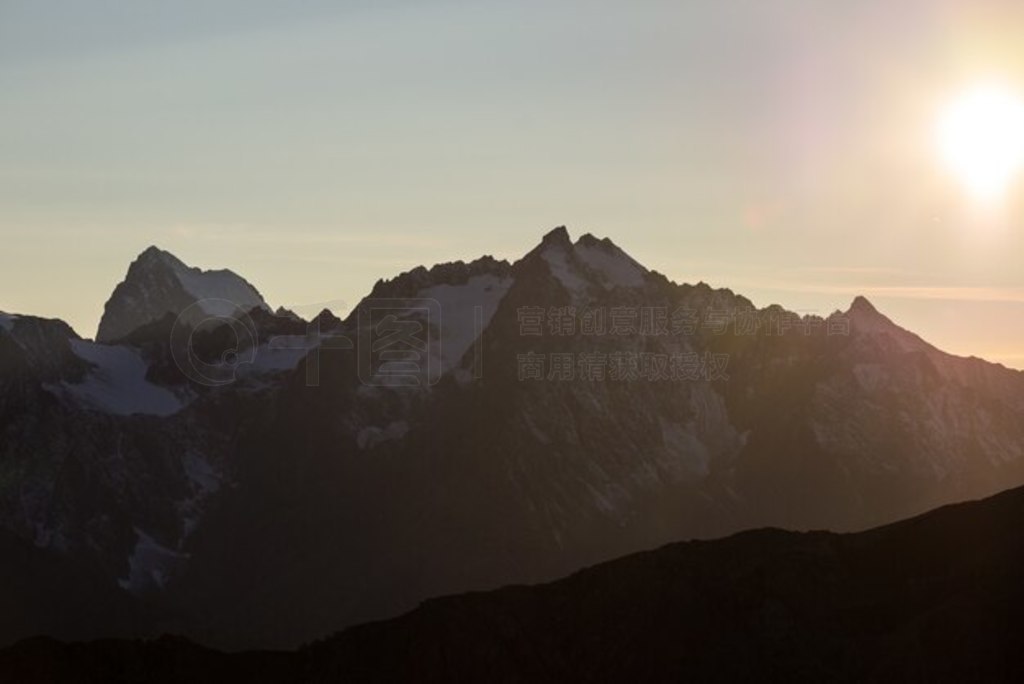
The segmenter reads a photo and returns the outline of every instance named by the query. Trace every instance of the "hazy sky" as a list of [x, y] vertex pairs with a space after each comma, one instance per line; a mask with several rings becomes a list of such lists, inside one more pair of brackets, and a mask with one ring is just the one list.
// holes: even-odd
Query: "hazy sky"
[[1024, 3], [979, 1], [791, 2], [380, 1], [334, 2], [79, 0], [0, 0], [0, 310], [60, 317], [91, 337], [105, 300], [136, 254], [155, 242], [194, 266], [232, 268], [250, 280], [274, 306], [357, 301], [378, 280], [420, 264], [481, 256], [518, 258], [554, 225], [610, 237], [642, 262], [678, 280], [732, 287], [762, 305], [776, 302], [800, 311], [829, 313], [863, 292], [891, 317], [945, 349], [1024, 366], [1024, 184], [1020, 178], [995, 205], [976, 202], [937, 157], [934, 129], [942, 107], [973, 83], [995, 79], [1024, 92]]

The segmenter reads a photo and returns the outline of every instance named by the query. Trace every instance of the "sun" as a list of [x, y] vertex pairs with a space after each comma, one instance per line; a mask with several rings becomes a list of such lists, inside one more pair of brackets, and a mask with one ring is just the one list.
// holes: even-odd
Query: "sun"
[[991, 200], [1001, 197], [1024, 165], [1024, 103], [1012, 90], [996, 85], [977, 86], [962, 94], [949, 105], [940, 118], [937, 131], [940, 151], [945, 162], [953, 173], [958, 176], [970, 193], [978, 199]]

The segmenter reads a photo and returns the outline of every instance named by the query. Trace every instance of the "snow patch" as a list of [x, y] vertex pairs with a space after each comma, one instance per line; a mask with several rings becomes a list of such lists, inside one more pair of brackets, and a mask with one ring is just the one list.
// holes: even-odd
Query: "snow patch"
[[398, 440], [402, 438], [409, 431], [409, 425], [404, 421], [393, 421], [385, 428], [381, 428], [373, 426], [364, 427], [358, 434], [357, 439], [357, 445], [361, 450], [370, 449], [383, 442]]
[[611, 289], [615, 287], [642, 287], [645, 283], [646, 270], [630, 257], [616, 248], [604, 248], [600, 246], [577, 244], [574, 249], [578, 257], [589, 267], [599, 274], [606, 289]]
[[171, 415], [181, 410], [185, 404], [168, 389], [150, 383], [145, 377], [149, 367], [137, 349], [125, 346], [113, 346], [78, 340], [70, 340], [72, 350], [79, 357], [95, 366], [79, 384], [61, 382], [63, 390], [84, 403], [104, 412], [119, 415], [141, 414], [163, 416]]
[[208, 315], [218, 317], [229, 316], [235, 313], [236, 307], [246, 312], [254, 308], [260, 308], [270, 311], [269, 307], [256, 290], [240, 276], [228, 270], [216, 270], [204, 271], [198, 268], [190, 267], [176, 259], [168, 259], [164, 262], [170, 264], [181, 286], [193, 297], [200, 302], [201, 307]]
[[118, 580], [120, 587], [136, 595], [164, 588], [172, 575], [187, 559], [187, 555], [169, 549], [159, 543], [155, 539], [139, 529], [135, 528], [137, 539], [132, 555], [129, 560], [129, 573], [127, 577]]
[[208, 461], [195, 452], [188, 451], [183, 458], [182, 463], [186, 474], [195, 491], [196, 495], [200, 496], [216, 492], [220, 486], [220, 477]]
[[0, 312], [0, 328], [8, 332], [12, 331], [15, 321], [18, 317], [17, 315]]
[[569, 262], [567, 252], [560, 246], [551, 246], [544, 250], [541, 255], [548, 265], [552, 273], [570, 293], [583, 293], [587, 288], [587, 281], [579, 275]]
[[[501, 301], [513, 283], [512, 277], [501, 277], [491, 274], [472, 276], [465, 284], [459, 285], [442, 284], [421, 290], [416, 297], [435, 300], [440, 304], [441, 318], [435, 344], [430, 346], [431, 363], [439, 363], [442, 375], [456, 367], [494, 315]], [[480, 306], [480, 320], [475, 319], [475, 308]]]

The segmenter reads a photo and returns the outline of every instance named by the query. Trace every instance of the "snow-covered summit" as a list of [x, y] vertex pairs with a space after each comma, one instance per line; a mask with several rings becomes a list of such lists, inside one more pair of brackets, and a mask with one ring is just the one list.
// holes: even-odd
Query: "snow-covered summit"
[[[360, 310], [371, 310], [378, 306], [397, 306], [394, 313], [404, 319], [419, 321], [429, 342], [426, 359], [421, 359], [420, 369], [428, 375], [435, 373], [444, 374], [456, 368], [487, 326], [505, 295], [513, 284], [512, 267], [507, 261], [484, 256], [471, 262], [456, 261], [434, 265], [430, 268], [419, 266], [392, 279], [378, 281], [370, 294], [350, 314], [349, 322], [353, 321]], [[403, 311], [402, 302], [412, 305]]]
[[198, 307], [190, 311], [189, 316], [195, 322], [207, 316], [226, 316], [237, 310], [248, 311], [256, 307], [269, 311], [269, 307], [257, 290], [243, 278], [229, 270], [203, 270], [189, 266], [170, 253], [153, 246], [143, 251], [131, 265], [124, 281], [119, 284], [106, 304], [96, 337], [101, 342], [117, 340], [146, 324], [159, 320], [169, 313], [180, 314], [198, 302]]
[[642, 266], [607, 238], [599, 239], [588, 233], [573, 243], [565, 226], [560, 226], [546, 234], [539, 245], [523, 259], [539, 258], [545, 262], [550, 273], [574, 297], [581, 296], [592, 288], [599, 290], [611, 290], [617, 288], [641, 288], [645, 286], [648, 270]]
[[588, 233], [579, 238], [574, 247], [574, 251], [580, 259], [597, 277], [606, 289], [617, 287], [644, 287], [647, 270], [607, 238], [598, 239]]

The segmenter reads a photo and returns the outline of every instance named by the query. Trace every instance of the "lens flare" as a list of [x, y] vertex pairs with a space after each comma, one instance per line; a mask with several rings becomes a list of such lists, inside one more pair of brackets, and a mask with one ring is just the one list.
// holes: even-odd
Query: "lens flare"
[[967, 92], [951, 103], [940, 119], [938, 127], [938, 138], [941, 154], [952, 172], [957, 175], [971, 194], [980, 199], [991, 200], [1003, 196], [1016, 175], [1024, 165], [1024, 102], [1010, 90], [999, 86], [982, 86]]

